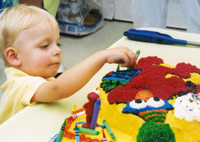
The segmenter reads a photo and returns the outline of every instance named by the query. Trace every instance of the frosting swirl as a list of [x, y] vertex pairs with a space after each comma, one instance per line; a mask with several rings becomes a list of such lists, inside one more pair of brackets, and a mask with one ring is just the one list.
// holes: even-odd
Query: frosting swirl
[[187, 93], [189, 94], [179, 97], [178, 97], [173, 105], [175, 110], [174, 113], [175, 116], [180, 119], [184, 119], [189, 122], [196, 120], [200, 122], [200, 94], [199, 94]]

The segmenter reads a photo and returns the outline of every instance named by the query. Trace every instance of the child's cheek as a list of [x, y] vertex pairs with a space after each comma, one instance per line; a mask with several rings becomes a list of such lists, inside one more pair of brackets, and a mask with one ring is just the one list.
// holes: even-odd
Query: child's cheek
[[42, 65], [46, 65], [50, 64], [51, 58], [48, 56], [40, 56], [39, 60], [38, 58], [38, 63]]

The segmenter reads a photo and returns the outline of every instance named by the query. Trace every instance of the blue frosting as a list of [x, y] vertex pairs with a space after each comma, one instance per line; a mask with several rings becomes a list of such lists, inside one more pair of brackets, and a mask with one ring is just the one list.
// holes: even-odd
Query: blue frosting
[[101, 80], [105, 81], [103, 80], [112, 80], [123, 81], [128, 82], [134, 77], [138, 74], [139, 74], [140, 71], [141, 73], [141, 69], [132, 69], [128, 70], [125, 70], [113, 72], [114, 73], [104, 76], [105, 77]]
[[140, 112], [148, 111], [149, 109], [149, 111], [163, 109], [169, 110], [173, 109], [173, 106], [166, 100], [164, 100], [164, 105], [159, 107], [154, 107], [148, 106], [144, 108], [136, 109], [138, 108], [133, 108], [130, 106], [130, 102], [128, 102], [126, 106], [123, 108], [123, 112], [125, 113], [129, 113], [138, 114]]

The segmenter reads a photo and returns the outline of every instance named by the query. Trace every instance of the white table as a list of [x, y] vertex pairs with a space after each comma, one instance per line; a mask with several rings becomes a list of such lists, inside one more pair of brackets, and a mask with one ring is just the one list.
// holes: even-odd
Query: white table
[[[112, 70], [116, 70], [117, 65], [106, 64], [90, 81], [87, 85], [78, 92], [69, 98], [61, 100], [56, 102], [48, 103], [39, 103], [31, 107], [27, 107], [1, 125], [0, 126], [0, 142], [46, 142], [57, 133], [59, 132], [61, 125], [66, 117], [68, 117], [71, 113], [72, 108], [76, 102], [79, 109], [87, 100], [86, 95], [90, 93], [92, 89], [98, 87], [101, 79], [106, 73]], [[184, 62], [191, 63], [196, 66], [200, 68], [200, 47], [190, 46], [166, 45], [157, 44], [140, 42], [126, 39], [128, 38], [123, 37], [115, 43], [110, 47], [122, 46], [126, 46], [136, 52], [139, 48], [141, 51], [139, 58], [149, 56], [156, 56], [161, 57], [165, 62], [175, 66], [179, 62]], [[146, 30], [158, 31], [164, 33], [168, 34], [175, 38], [182, 39], [195, 42], [200, 42], [200, 35], [168, 30], [151, 28], [146, 28]]]

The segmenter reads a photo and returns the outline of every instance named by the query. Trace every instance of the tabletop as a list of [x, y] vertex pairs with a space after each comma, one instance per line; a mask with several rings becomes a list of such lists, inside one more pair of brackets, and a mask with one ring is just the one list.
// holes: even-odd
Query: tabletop
[[[77, 104], [77, 108], [81, 108], [84, 103], [87, 102], [87, 94], [91, 92], [93, 88], [98, 87], [102, 77], [107, 73], [112, 70], [116, 70], [117, 66], [116, 64], [105, 64], [99, 72], [79, 91], [70, 97], [65, 99], [50, 103], [38, 103], [32, 106], [27, 107], [5, 122], [0, 125], [0, 141], [3, 142], [37, 142], [48, 142], [55, 134], [59, 132], [61, 126], [65, 118], [69, 116], [74, 105]], [[108, 48], [120, 46], [125, 46], [136, 52], [139, 48], [141, 52], [139, 58], [150, 56], [156, 56], [162, 58], [165, 62], [175, 66], [177, 63], [182, 62], [190, 63], [200, 68], [199, 56], [200, 54], [200, 47], [196, 46], [165, 45], [159, 44], [149, 43], [130, 40], [125, 37], [123, 37]], [[181, 39], [194, 42], [200, 42], [200, 35], [183, 32], [172, 30], [161, 29], [153, 28], [144, 28], [144, 30], [156, 31], [170, 35], [174, 38]]]

